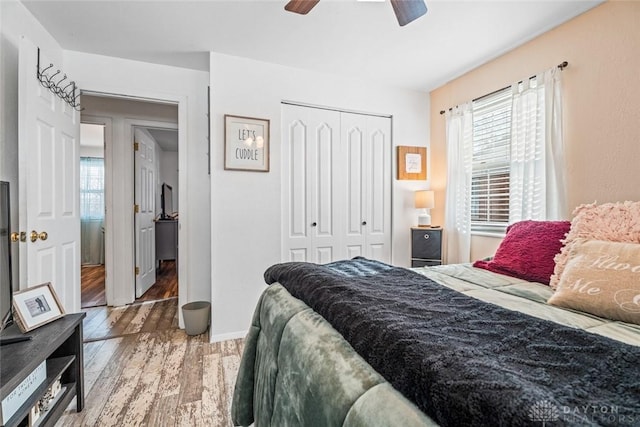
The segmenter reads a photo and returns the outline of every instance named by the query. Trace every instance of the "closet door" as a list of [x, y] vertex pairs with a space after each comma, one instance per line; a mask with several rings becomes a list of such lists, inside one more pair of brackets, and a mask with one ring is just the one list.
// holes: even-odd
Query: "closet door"
[[343, 258], [340, 229], [340, 216], [336, 214], [344, 191], [337, 176], [339, 172], [341, 159], [340, 146], [340, 112], [296, 106], [282, 105], [282, 112], [283, 222], [283, 241], [282, 260], [287, 261], [303, 261], [324, 263]]
[[391, 261], [391, 129], [390, 118], [348, 113], [341, 113], [342, 125], [341, 132], [346, 161], [345, 176], [347, 191], [345, 197], [345, 237], [344, 241], [346, 257], [362, 256], [386, 262]]
[[366, 222], [367, 215], [366, 210], [367, 196], [365, 168], [366, 164], [366, 117], [358, 114], [342, 113], [341, 139], [345, 154], [345, 177], [346, 191], [342, 215], [344, 215], [344, 241], [346, 258], [350, 259], [356, 256], [366, 256], [365, 238]]
[[366, 132], [364, 180], [366, 189], [364, 207], [365, 215], [364, 219], [365, 237], [365, 256], [374, 259], [389, 263], [391, 262], [391, 185], [392, 181], [391, 170], [392, 163], [391, 156], [392, 149], [391, 138], [391, 118], [366, 116], [367, 120]]

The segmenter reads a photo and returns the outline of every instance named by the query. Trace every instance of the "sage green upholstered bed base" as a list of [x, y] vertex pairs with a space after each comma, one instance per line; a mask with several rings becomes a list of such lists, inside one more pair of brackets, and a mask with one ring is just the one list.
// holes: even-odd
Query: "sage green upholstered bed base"
[[[278, 283], [268, 287], [260, 298], [246, 341], [233, 399], [232, 418], [236, 425], [261, 427], [310, 426], [404, 426], [436, 426], [436, 423], [398, 392], [364, 361], [331, 325], [301, 301], [293, 297]], [[415, 270], [442, 284], [468, 295], [511, 309], [566, 325], [587, 330], [635, 345], [640, 345], [640, 327], [551, 306], [545, 303], [553, 290], [545, 286], [473, 268], [469, 265], [448, 265]]]
[[412, 427], [437, 425], [377, 374], [326, 321], [302, 302], [293, 298], [280, 284], [268, 287], [259, 301], [246, 342], [235, 390], [232, 415], [235, 424], [246, 426], [254, 422], [256, 427], [267, 426], [355, 426], [389, 425]]

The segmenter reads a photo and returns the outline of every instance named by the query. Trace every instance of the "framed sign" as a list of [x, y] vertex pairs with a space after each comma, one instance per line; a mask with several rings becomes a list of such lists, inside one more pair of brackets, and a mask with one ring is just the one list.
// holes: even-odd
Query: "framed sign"
[[229, 115], [225, 115], [225, 161], [224, 170], [233, 170], [267, 172], [269, 171], [269, 147], [270, 141], [269, 120], [254, 118]]
[[16, 322], [23, 333], [27, 332], [61, 317], [64, 315], [64, 310], [55, 292], [51, 283], [45, 283], [21, 291], [15, 292], [13, 296], [13, 308], [16, 315]]
[[426, 162], [427, 158], [427, 151], [426, 147], [397, 146], [397, 180], [426, 180], [427, 176]]

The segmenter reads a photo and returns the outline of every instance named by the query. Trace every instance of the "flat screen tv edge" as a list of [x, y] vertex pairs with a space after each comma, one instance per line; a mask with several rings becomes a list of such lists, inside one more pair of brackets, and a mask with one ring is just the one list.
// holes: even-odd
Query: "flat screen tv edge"
[[161, 207], [162, 211], [161, 215], [161, 219], [172, 219], [173, 210], [172, 203], [172, 187], [164, 182], [162, 185], [161, 198]]
[[12, 298], [13, 294], [12, 281], [11, 258], [11, 227], [10, 214], [11, 210], [10, 203], [10, 184], [5, 181], [0, 181], [0, 323], [0, 345], [11, 344], [31, 339], [30, 335], [22, 334], [13, 321], [12, 312]]
[[10, 224], [10, 187], [8, 182], [4, 181], [0, 181], [0, 323], [0, 331], [12, 323], [12, 282], [11, 259]]

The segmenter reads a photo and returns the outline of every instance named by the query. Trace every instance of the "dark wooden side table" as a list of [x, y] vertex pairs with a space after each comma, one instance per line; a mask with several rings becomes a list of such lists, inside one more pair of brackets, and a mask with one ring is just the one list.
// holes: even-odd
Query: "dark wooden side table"
[[[0, 400], [4, 399], [46, 359], [46, 379], [24, 402], [14, 415], [3, 424], [7, 427], [24, 424], [28, 418], [30, 410], [46, 392], [49, 387], [59, 378], [63, 389], [55, 404], [37, 420], [38, 426], [54, 426], [74, 397], [76, 397], [76, 409], [79, 413], [84, 407], [83, 327], [83, 319], [86, 313], [74, 313], [63, 317], [29, 332], [24, 335], [31, 335], [31, 340], [0, 346]], [[3, 337], [7, 335], [21, 335], [15, 324], [3, 331]]]

